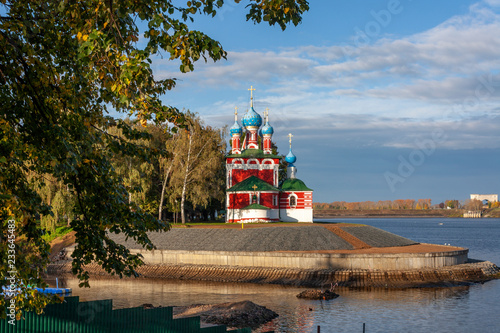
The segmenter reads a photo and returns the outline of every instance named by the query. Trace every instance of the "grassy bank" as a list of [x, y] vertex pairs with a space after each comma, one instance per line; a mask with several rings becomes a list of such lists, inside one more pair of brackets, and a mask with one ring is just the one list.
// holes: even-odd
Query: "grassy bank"
[[50, 243], [57, 238], [61, 238], [72, 231], [72, 228], [70, 227], [65, 226], [61, 226], [54, 229], [56, 230], [52, 232], [48, 232], [42, 236], [43, 239], [49, 243]]
[[496, 218], [500, 218], [500, 208], [492, 208], [494, 209], [490, 209], [486, 210], [483, 216], [485, 217]]

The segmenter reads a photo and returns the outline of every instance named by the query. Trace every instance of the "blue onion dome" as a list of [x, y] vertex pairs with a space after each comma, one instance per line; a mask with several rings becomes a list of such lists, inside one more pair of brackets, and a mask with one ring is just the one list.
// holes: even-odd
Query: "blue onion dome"
[[264, 128], [262, 127], [260, 128], [259, 128], [258, 132], [258, 136], [261, 137], [263, 136], [262, 129]]
[[242, 120], [242, 123], [244, 127], [260, 127], [262, 124], [262, 117], [251, 107], [250, 109], [245, 115]]
[[293, 153], [291, 149], [290, 149], [289, 153], [286, 155], [285, 160], [287, 162], [291, 164], [292, 164], [296, 162], [296, 157]]
[[234, 124], [230, 129], [230, 133], [231, 135], [236, 134], [240, 134], [241, 136], [242, 130], [242, 129], [236, 120]]
[[262, 128], [261, 130], [262, 134], [266, 134], [271, 135], [274, 133], [273, 127], [268, 123], [270, 122], [266, 122], [266, 123]]

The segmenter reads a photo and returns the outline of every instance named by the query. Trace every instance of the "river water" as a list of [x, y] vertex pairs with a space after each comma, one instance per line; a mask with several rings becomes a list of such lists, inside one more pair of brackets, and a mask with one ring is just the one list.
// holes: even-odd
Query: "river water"
[[[115, 280], [105, 279], [91, 280], [91, 288], [79, 289], [77, 279], [67, 279], [60, 282], [73, 289], [73, 295], [77, 295], [83, 300], [112, 299], [115, 308], [134, 307], [145, 303], [166, 306], [215, 303], [248, 300], [267, 307], [278, 313], [279, 317], [255, 331], [298, 332], [316, 332], [319, 325], [322, 332], [362, 332], [364, 323], [367, 333], [372, 332], [500, 332], [500, 279], [467, 287], [406, 289], [402, 290], [378, 289], [358, 289], [338, 288], [339, 298], [328, 301], [317, 301], [299, 300], [295, 296], [305, 288], [265, 285], [140, 279]], [[415, 219], [381, 218], [377, 219], [351, 219], [317, 220], [325, 222], [342, 222], [366, 224], [424, 243], [447, 244], [469, 248], [469, 258], [488, 260], [500, 266], [500, 219], [459, 219], [437, 218]], [[52, 278], [49, 282], [53, 286]]]

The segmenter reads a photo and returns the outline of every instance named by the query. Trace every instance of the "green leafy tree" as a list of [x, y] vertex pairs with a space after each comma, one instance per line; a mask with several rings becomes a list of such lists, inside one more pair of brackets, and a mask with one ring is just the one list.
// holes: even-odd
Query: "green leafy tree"
[[[146, 161], [138, 157], [119, 152], [112, 156], [112, 163], [113, 167], [121, 179], [129, 195], [128, 199], [129, 203], [135, 202], [143, 209], [147, 210], [148, 202], [148, 194], [152, 191], [153, 183], [154, 163], [160, 157], [155, 155]], [[152, 136], [150, 132], [154, 126], [146, 126], [145, 128], [129, 120], [126, 120], [127, 124], [139, 131], [147, 132]], [[122, 140], [128, 140], [123, 134], [121, 129], [114, 127], [108, 129], [108, 133], [120, 138]], [[152, 140], [144, 139], [136, 140], [132, 143], [147, 148], [151, 148]]]
[[167, 143], [167, 149], [173, 153], [170, 186], [175, 193], [171, 196], [171, 200], [180, 200], [180, 211], [182, 224], [186, 223], [186, 200], [190, 202], [193, 207], [198, 205], [203, 207], [207, 207], [212, 199], [221, 200], [224, 196], [224, 187], [225, 177], [220, 177], [220, 170], [223, 170], [224, 154], [226, 149], [226, 145], [224, 137], [224, 130], [220, 130], [204, 125], [200, 118], [188, 112], [187, 115], [189, 122], [188, 130], [177, 134], [172, 140]]
[[[174, 107], [162, 104], [159, 97], [175, 86], [175, 79], [156, 80], [151, 69], [151, 58], [163, 52], [172, 60], [178, 61], [182, 72], [193, 70], [195, 62], [201, 58], [219, 60], [227, 56], [220, 43], [201, 32], [190, 29], [188, 24], [198, 14], [215, 15], [225, 2], [212, 0], [179, 2], [163, 1], [64, 0], [58, 1], [26, 0], [0, 0], [0, 278], [0, 285], [5, 286], [8, 272], [9, 220], [15, 221], [15, 282], [22, 290], [16, 297], [16, 310], [18, 318], [23, 310], [41, 310], [47, 301], [43, 296], [27, 289], [28, 284], [44, 285], [40, 277], [48, 261], [49, 248], [42, 238], [43, 230], [37, 226], [41, 216], [54, 215], [51, 205], [44, 203], [27, 176], [29, 172], [39, 175], [49, 174], [63, 184], [75, 199], [73, 214], [77, 217], [71, 223], [78, 245], [73, 254], [73, 271], [86, 286], [89, 276], [84, 267], [91, 262], [99, 263], [107, 272], [121, 276], [134, 275], [141, 258], [110, 239], [107, 233], [123, 233], [148, 249], [154, 248], [147, 235], [148, 231], [167, 230], [169, 226], [148, 214], [130, 199], [123, 180], [110, 161], [118, 153], [150, 162], [156, 149], [135, 145], [133, 141], [152, 138], [147, 132], [137, 130], [125, 121], [109, 116], [110, 110], [138, 118], [144, 126], [148, 120], [160, 125], [168, 121], [174, 127], [184, 125], [184, 115]], [[306, 0], [250, 0], [247, 19], [257, 23], [265, 20], [271, 25], [278, 24], [283, 30], [288, 23], [298, 24], [309, 5]], [[117, 126], [126, 139], [112, 135], [108, 129]], [[0, 315], [5, 317], [5, 299], [0, 297]], [[147, 29], [141, 32], [137, 22], [144, 22]]]

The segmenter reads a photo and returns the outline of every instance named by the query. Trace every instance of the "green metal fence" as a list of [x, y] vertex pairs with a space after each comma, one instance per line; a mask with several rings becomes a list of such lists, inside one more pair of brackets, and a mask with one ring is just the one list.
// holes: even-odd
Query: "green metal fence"
[[[217, 326], [200, 328], [200, 317], [173, 319], [173, 307], [167, 307], [148, 309], [142, 307], [119, 309], [112, 310], [112, 300], [104, 300], [85, 302], [79, 302], [79, 297], [64, 297], [64, 302], [60, 304], [51, 304], [46, 307], [42, 315], [38, 315], [32, 312], [23, 313], [23, 318], [12, 325], [6, 320], [0, 320], [0, 333], [132, 333], [199, 333], [221, 333], [228, 332], [226, 326]], [[249, 328], [230, 331], [236, 333], [251, 333]]]

